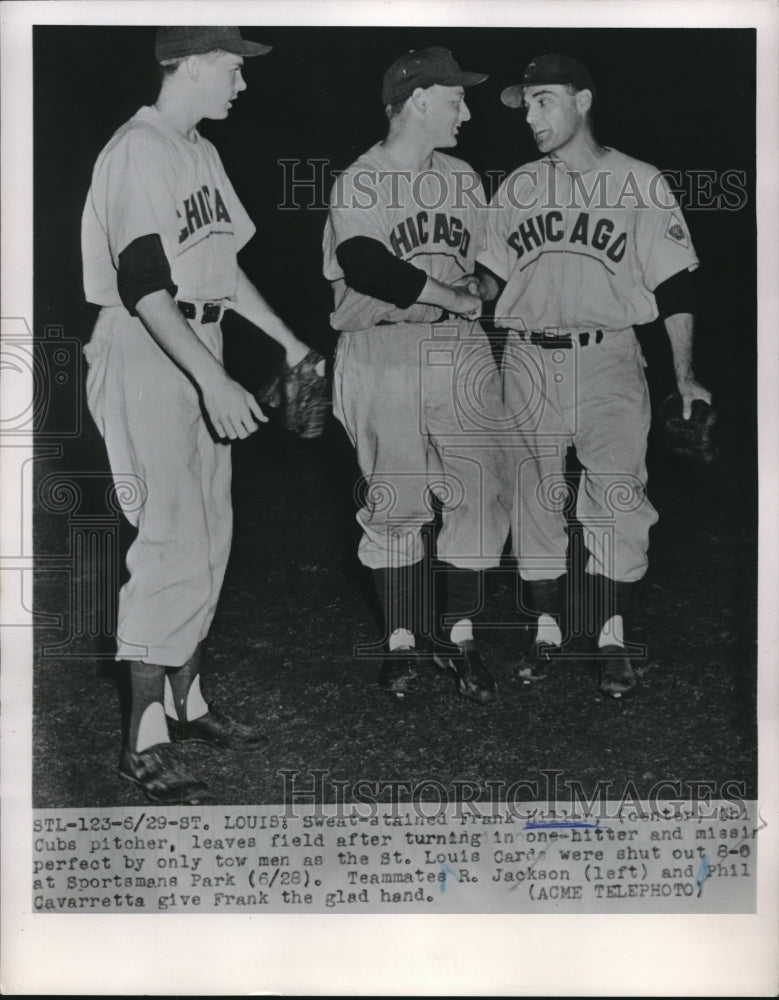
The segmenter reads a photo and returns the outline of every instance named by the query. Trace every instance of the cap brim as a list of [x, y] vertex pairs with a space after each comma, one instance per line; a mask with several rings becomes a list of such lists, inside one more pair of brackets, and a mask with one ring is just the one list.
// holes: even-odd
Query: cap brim
[[455, 87], [456, 86], [469, 87], [483, 82], [489, 78], [487, 74], [473, 72], [459, 71], [448, 76], [440, 77], [437, 81], [438, 85]]
[[240, 46], [233, 50], [236, 54], [246, 57], [252, 57], [266, 54], [272, 51], [273, 46], [267, 45], [260, 43], [243, 40]]
[[501, 94], [501, 100], [504, 105], [511, 108], [521, 108], [523, 105], [523, 98], [525, 85], [521, 84], [517, 84], [504, 89]]
[[488, 74], [472, 72], [467, 72], [463, 71], [460, 75], [460, 84], [464, 87], [470, 87], [482, 83], [488, 79]]

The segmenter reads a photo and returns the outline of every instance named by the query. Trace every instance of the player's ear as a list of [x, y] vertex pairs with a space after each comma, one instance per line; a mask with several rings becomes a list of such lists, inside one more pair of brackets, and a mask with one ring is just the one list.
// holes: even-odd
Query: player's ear
[[576, 96], [577, 109], [584, 114], [592, 107], [592, 92], [588, 89], [584, 89], [577, 91]]
[[428, 105], [428, 94], [426, 90], [418, 86], [411, 94], [410, 99], [417, 110], [424, 112]]
[[195, 81], [199, 80], [201, 64], [201, 57], [197, 55], [191, 55], [185, 59], [184, 64], [186, 71], [191, 80]]

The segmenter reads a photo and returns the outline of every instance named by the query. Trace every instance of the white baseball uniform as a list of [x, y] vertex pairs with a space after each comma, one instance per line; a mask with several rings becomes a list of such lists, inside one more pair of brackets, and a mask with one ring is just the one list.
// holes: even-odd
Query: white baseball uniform
[[[643, 357], [632, 325], [650, 322], [659, 316], [653, 292], [666, 278], [698, 264], [686, 222], [663, 176], [653, 167], [609, 148], [595, 170], [570, 175], [561, 161], [553, 156], [521, 166], [504, 180], [490, 205], [486, 248], [477, 259], [507, 283], [496, 305], [496, 323], [509, 329], [503, 367], [506, 407], [516, 426], [533, 445], [536, 460], [517, 459], [512, 541], [524, 579], [552, 579], [565, 572], [564, 467], [567, 446], [574, 445], [583, 468], [576, 514], [583, 525], [589, 556], [587, 571], [628, 583], [640, 579], [646, 571], [649, 529], [658, 516], [646, 496], [646, 442], [651, 417]], [[542, 334], [569, 336], [569, 346], [543, 346], [528, 341]]]
[[135, 659], [172, 667], [184, 665], [208, 631], [217, 603], [229, 553], [232, 529], [230, 447], [213, 441], [203, 417], [198, 394], [191, 381], [160, 348], [141, 322], [122, 305], [117, 286], [119, 255], [140, 236], [159, 235], [180, 301], [194, 304], [198, 311], [190, 327], [215, 357], [222, 359], [222, 334], [219, 322], [201, 322], [203, 302], [227, 304], [236, 294], [238, 276], [237, 253], [255, 230], [233, 190], [214, 146], [195, 131], [191, 142], [166, 126], [154, 107], [144, 107], [116, 132], [98, 157], [82, 219], [82, 248], [86, 299], [102, 307], [91, 340], [84, 350], [89, 364], [87, 395], [89, 408], [104, 438], [119, 499], [127, 518], [139, 531], [126, 556], [130, 576], [119, 595], [116, 659]]
[[500, 434], [504, 424], [499, 374], [482, 327], [457, 318], [442, 318], [439, 307], [416, 303], [404, 309], [348, 287], [335, 253], [340, 244], [358, 235], [376, 240], [398, 257], [447, 285], [473, 270], [476, 251], [483, 245], [484, 205], [480, 181], [467, 163], [436, 150], [429, 170], [416, 174], [393, 160], [378, 142], [340, 176], [334, 187], [324, 237], [324, 274], [333, 284], [335, 306], [330, 322], [340, 333], [334, 372], [334, 411], [352, 440], [367, 486], [358, 519], [363, 531], [358, 558], [371, 569], [411, 565], [423, 557], [421, 526], [431, 520], [430, 489], [444, 502], [443, 524], [438, 540], [438, 557], [456, 567], [474, 569], [497, 565], [509, 527], [510, 492]]

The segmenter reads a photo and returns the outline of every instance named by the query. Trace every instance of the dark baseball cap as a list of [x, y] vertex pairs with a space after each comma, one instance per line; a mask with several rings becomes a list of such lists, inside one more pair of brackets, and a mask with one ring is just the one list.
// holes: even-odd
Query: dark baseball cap
[[417, 50], [411, 50], [400, 57], [388, 68], [384, 75], [382, 89], [382, 101], [385, 106], [396, 104], [408, 98], [417, 87], [425, 89], [433, 85], [469, 87], [482, 82], [488, 78], [487, 74], [462, 71], [449, 49], [438, 46]]
[[535, 57], [528, 65], [525, 70], [522, 83], [508, 87], [501, 93], [501, 100], [506, 106], [514, 108], [522, 107], [524, 91], [527, 87], [547, 84], [570, 85], [579, 90], [589, 89], [595, 97], [595, 87], [588, 70], [580, 61], [570, 56], [559, 54], [548, 54]]
[[272, 46], [244, 40], [238, 27], [212, 26], [175, 26], [158, 28], [155, 43], [155, 57], [158, 62], [206, 53], [215, 50], [222, 50], [246, 57], [261, 55], [271, 52]]

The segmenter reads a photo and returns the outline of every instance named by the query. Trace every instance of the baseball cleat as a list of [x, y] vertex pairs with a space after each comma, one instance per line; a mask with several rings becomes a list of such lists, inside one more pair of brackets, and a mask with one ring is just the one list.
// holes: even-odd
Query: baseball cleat
[[439, 668], [453, 671], [457, 679], [459, 692], [465, 697], [480, 703], [493, 702], [497, 693], [497, 684], [485, 665], [474, 641], [470, 640], [460, 644], [438, 645], [434, 653], [434, 661]]
[[250, 750], [259, 749], [268, 743], [268, 737], [252, 727], [239, 722], [224, 714], [211, 705], [210, 710], [204, 715], [194, 720], [181, 721], [167, 717], [169, 735], [174, 742], [196, 742], [233, 750]]
[[560, 652], [560, 646], [546, 641], [533, 641], [514, 670], [516, 678], [526, 684], [546, 679], [550, 660]]
[[137, 753], [125, 746], [120, 762], [119, 776], [133, 783], [143, 791], [149, 801], [159, 804], [199, 805], [211, 801], [204, 783], [188, 772], [178, 749], [170, 743], [159, 743]]
[[610, 645], [602, 647], [599, 651], [600, 661], [600, 691], [607, 696], [617, 699], [635, 687], [636, 679], [630, 660], [625, 654], [624, 647]]
[[398, 649], [393, 651], [394, 655], [387, 657], [382, 664], [377, 681], [378, 686], [383, 690], [399, 698], [417, 691], [416, 650], [412, 647]]

